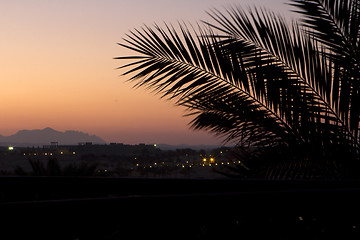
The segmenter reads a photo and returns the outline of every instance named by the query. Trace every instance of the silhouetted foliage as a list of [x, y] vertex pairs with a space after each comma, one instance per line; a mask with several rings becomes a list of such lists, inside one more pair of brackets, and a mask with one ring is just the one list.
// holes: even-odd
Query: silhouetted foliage
[[31, 166], [32, 171], [28, 172], [19, 166], [15, 168], [14, 172], [16, 175], [27, 176], [93, 176], [98, 175], [97, 170], [97, 164], [88, 164], [84, 163], [78, 164], [69, 164], [62, 168], [56, 158], [49, 158], [45, 167], [44, 161], [38, 160], [29, 159], [29, 163]]
[[266, 159], [281, 166], [292, 165], [288, 168], [300, 169], [296, 166], [299, 161], [310, 161], [321, 169], [332, 168], [337, 171], [336, 176], [354, 176], [359, 174], [359, 168], [353, 169], [359, 164], [360, 75], [360, 0], [312, 0], [306, 1], [294, 0], [290, 2], [302, 16], [301, 21], [288, 24], [282, 17], [266, 10], [254, 8], [246, 12], [240, 8], [231, 8], [223, 12], [216, 10], [208, 12], [214, 21], [196, 30], [180, 24], [179, 30], [166, 24], [163, 29], [156, 25], [152, 28], [146, 26], [140, 30], [133, 30], [120, 45], [134, 51], [139, 55], [116, 58], [134, 61], [119, 68], [132, 68], [123, 75], [132, 75], [128, 80], [136, 83], [135, 87], [147, 87], [189, 110], [189, 115], [194, 117], [191, 123], [192, 129], [203, 129], [225, 137], [225, 142], [235, 141], [238, 146], [255, 146], [268, 153], [262, 156], [274, 155]]

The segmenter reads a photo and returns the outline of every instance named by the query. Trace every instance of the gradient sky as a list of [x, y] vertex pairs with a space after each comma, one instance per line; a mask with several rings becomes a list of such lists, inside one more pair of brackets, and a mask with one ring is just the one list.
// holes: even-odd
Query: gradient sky
[[77, 130], [97, 135], [109, 142], [120, 142], [134, 144], [142, 142], [146, 143], [191, 144], [220, 144], [221, 141], [205, 132], [194, 132], [188, 129], [187, 123], [192, 119], [182, 117], [184, 109], [176, 107], [171, 103], [160, 99], [144, 89], [133, 89], [124, 77], [120, 77], [122, 71], [114, 69], [124, 63], [113, 57], [128, 55], [127, 51], [116, 44], [133, 28], [165, 22], [175, 24], [179, 21], [192, 22], [207, 19], [206, 10], [213, 8], [223, 9], [223, 7], [235, 5], [250, 5], [263, 6], [286, 15], [289, 8], [284, 0], [119, 0], [0, 0], [0, 26], [1, 32], [0, 43], [0, 78], [1, 82], [0, 93], [0, 135], [10, 135], [22, 129], [39, 129], [51, 127], [57, 130]]

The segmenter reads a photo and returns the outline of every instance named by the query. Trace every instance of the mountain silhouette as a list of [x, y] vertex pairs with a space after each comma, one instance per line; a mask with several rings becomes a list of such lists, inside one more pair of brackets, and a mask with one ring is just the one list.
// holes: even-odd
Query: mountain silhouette
[[0, 135], [0, 145], [7, 145], [12, 144], [18, 146], [35, 146], [50, 145], [51, 142], [58, 142], [59, 145], [76, 145], [81, 142], [91, 142], [95, 144], [105, 144], [105, 141], [99, 137], [95, 135], [91, 135], [78, 131], [69, 130], [64, 132], [61, 132], [48, 127], [43, 129], [25, 130], [21, 130], [13, 135], [8, 136], [4, 136]]

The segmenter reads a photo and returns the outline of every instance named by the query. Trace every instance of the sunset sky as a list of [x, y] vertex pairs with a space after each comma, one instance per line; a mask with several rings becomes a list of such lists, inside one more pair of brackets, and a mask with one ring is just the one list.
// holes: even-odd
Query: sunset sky
[[221, 141], [205, 132], [192, 132], [187, 125], [191, 119], [182, 117], [184, 109], [176, 107], [171, 103], [160, 99], [144, 89], [133, 89], [131, 83], [126, 82], [126, 78], [120, 76], [123, 71], [115, 69], [124, 63], [112, 58], [130, 53], [116, 44], [133, 28], [165, 22], [175, 24], [179, 21], [195, 23], [200, 20], [208, 19], [205, 11], [213, 8], [222, 9], [227, 6], [238, 5], [256, 5], [272, 9], [287, 16], [290, 7], [284, 4], [285, 0], [142, 0], [0, 0], [0, 25], [1, 29], [0, 46], [0, 78], [1, 82], [0, 93], [0, 135], [10, 135], [22, 129], [39, 129], [51, 127], [57, 130], [77, 130], [97, 135], [109, 142], [120, 142], [132, 144], [141, 143], [196, 144], [220, 144]]

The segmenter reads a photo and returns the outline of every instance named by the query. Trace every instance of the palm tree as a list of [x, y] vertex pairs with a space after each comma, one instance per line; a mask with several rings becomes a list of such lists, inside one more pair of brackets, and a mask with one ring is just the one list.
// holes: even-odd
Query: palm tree
[[186, 107], [193, 118], [190, 125], [194, 129], [203, 129], [224, 137], [225, 141], [235, 141], [238, 146], [252, 146], [262, 150], [261, 158], [268, 157], [267, 149], [283, 149], [264, 162], [276, 162], [283, 165], [283, 161], [307, 161], [327, 167], [331, 166], [343, 174], [350, 174], [349, 170], [355, 170], [359, 162], [360, 68], [360, 0], [292, 0], [290, 4], [296, 7], [296, 11], [302, 15], [302, 20], [289, 24], [280, 16], [266, 10], [254, 8], [246, 12], [240, 8], [232, 8], [223, 12], [216, 10], [208, 12], [214, 23], [205, 22], [204, 26], [197, 29], [181, 24], [177, 30], [172, 26], [166, 25], [162, 28], [156, 25], [152, 28], [146, 26], [140, 30], [134, 29], [120, 45], [137, 53], [136, 55], [116, 58], [130, 60], [131, 62], [119, 68], [131, 68], [123, 74], [132, 76], [128, 80], [134, 82], [136, 87], [146, 87], [152, 89], [166, 99], [174, 100], [177, 105]]

